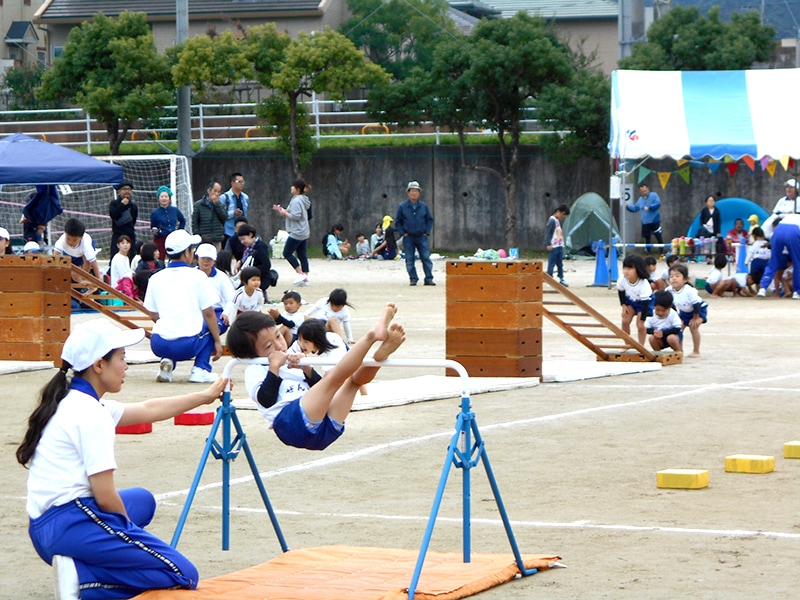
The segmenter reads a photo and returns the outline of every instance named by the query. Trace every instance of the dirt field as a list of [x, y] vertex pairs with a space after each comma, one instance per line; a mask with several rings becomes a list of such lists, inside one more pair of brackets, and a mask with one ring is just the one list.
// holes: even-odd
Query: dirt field
[[[501, 586], [479, 596], [486, 599], [647, 598], [745, 599], [795, 596], [800, 585], [797, 557], [800, 550], [800, 460], [783, 459], [783, 443], [800, 439], [800, 400], [797, 355], [800, 303], [781, 299], [711, 298], [708, 323], [703, 328], [702, 357], [654, 372], [559, 384], [473, 397], [474, 410], [522, 553], [558, 553], [569, 568], [549, 571]], [[353, 413], [343, 438], [321, 455], [284, 447], [266, 427], [255, 410], [238, 412], [290, 548], [340, 544], [419, 548], [458, 409], [458, 400], [443, 400]], [[312, 286], [300, 290], [312, 302], [339, 286], [347, 288], [354, 309], [354, 334], [364, 332], [387, 300], [397, 302], [409, 339], [397, 358], [444, 358], [445, 261], [435, 262], [438, 287], [409, 287], [402, 262], [312, 262]], [[26, 474], [13, 457], [38, 392], [52, 374], [51, 370], [0, 376], [8, 419], [2, 433], [0, 528], [0, 598], [51, 598], [51, 569], [36, 556], [28, 537], [24, 502]], [[232, 468], [231, 551], [221, 552], [220, 464], [210, 460], [179, 545], [206, 578], [263, 562], [281, 552], [243, 456]], [[176, 427], [171, 422], [155, 424], [152, 435], [117, 437], [118, 487], [145, 486], [157, 495], [160, 505], [151, 531], [170, 540], [203, 447], [208, 427]], [[474, 552], [507, 552], [509, 548], [482, 467], [472, 471], [472, 544]], [[431, 549], [458, 552], [461, 548], [461, 471], [452, 472]], [[131, 365], [121, 399], [135, 400], [187, 391], [188, 364], [180, 364], [173, 385], [155, 383], [156, 364]], [[572, 289], [617, 322], [620, 314], [616, 291], [593, 287], [594, 262], [567, 262], [567, 277]], [[710, 472], [710, 487], [694, 491], [656, 489], [656, 471], [667, 468], [703, 468]], [[592, 361], [587, 351], [546, 321], [544, 328], [544, 360]], [[739, 453], [775, 455], [776, 471], [765, 475], [725, 474], [724, 457]], [[397, 379], [441, 370], [385, 369], [378, 378]], [[284, 281], [291, 281], [290, 268], [282, 261], [275, 261]], [[710, 267], [692, 265], [693, 275], [705, 276]], [[235, 397], [244, 395], [240, 372]]]

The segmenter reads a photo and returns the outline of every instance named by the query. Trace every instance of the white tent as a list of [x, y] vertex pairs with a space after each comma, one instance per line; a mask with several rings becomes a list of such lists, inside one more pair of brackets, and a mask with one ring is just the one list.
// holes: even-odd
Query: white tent
[[639, 71], [617, 70], [612, 73], [611, 127], [609, 149], [611, 158], [632, 159], [647, 157], [700, 158], [708, 156], [718, 160], [729, 154], [735, 160], [747, 155], [757, 160], [766, 156], [779, 160], [784, 157], [800, 157], [800, 121], [797, 117], [800, 94], [800, 69], [775, 69], [738, 71]]

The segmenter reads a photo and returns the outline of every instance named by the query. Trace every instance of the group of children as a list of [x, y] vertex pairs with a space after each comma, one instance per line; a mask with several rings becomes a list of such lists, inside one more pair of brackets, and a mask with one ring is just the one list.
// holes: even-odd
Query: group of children
[[386, 214], [380, 222], [376, 224], [374, 232], [368, 240], [364, 233], [357, 233], [357, 239], [354, 249], [346, 239], [342, 239], [343, 228], [342, 224], [337, 224], [327, 233], [323, 242], [324, 254], [332, 259], [371, 259], [394, 260], [398, 257], [398, 249], [394, 227], [392, 225], [394, 219]]

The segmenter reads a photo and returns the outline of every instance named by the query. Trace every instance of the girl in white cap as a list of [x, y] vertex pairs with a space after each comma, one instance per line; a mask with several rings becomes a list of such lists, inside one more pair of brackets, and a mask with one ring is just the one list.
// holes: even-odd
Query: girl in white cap
[[0, 255], [9, 254], [13, 254], [11, 247], [10, 239], [10, 235], [7, 229], [0, 227]]
[[[163, 541], [144, 530], [155, 514], [155, 498], [143, 487], [117, 491], [114, 481], [116, 466], [114, 455], [115, 427], [167, 419], [219, 398], [227, 382], [222, 378], [203, 391], [181, 396], [125, 404], [103, 398], [104, 394], [120, 392], [127, 367], [124, 348], [144, 339], [144, 329], [121, 330], [105, 319], [94, 319], [75, 328], [63, 346], [61, 367], [42, 391], [39, 404], [30, 416], [28, 430], [16, 453], [17, 460], [29, 469], [27, 489], [27, 510], [30, 520], [29, 533], [37, 553], [56, 570], [56, 597], [89, 600], [100, 598], [129, 598], [150, 589], [175, 588], [195, 589], [198, 581], [198, 572], [189, 560]], [[66, 375], [72, 369], [72, 379]]]

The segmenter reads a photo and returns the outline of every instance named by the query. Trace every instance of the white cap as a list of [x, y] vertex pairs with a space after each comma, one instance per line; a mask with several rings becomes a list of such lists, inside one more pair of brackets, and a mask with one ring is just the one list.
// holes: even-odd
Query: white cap
[[42, 250], [40, 246], [37, 242], [31, 240], [26, 243], [23, 248], [23, 253], [40, 252]]
[[0, 227], [0, 238], [3, 238], [10, 241], [10, 235], [7, 229]]
[[196, 258], [208, 258], [216, 260], [217, 256], [217, 250], [212, 244], [204, 243], [197, 248], [196, 253]]
[[421, 190], [419, 183], [416, 181], [410, 181], [407, 186], [407, 191], [413, 189]]
[[64, 344], [61, 355], [62, 361], [67, 362], [75, 372], [80, 372], [91, 366], [95, 361], [107, 355], [110, 351], [136, 344], [143, 340], [145, 335], [145, 330], [140, 328], [122, 330], [115, 326], [106, 318], [98, 318], [83, 323], [75, 327]]
[[165, 242], [165, 250], [168, 255], [180, 254], [191, 246], [196, 246], [202, 243], [202, 237], [198, 235], [192, 235], [182, 228], [178, 230], [174, 231], [167, 236]]
[[798, 184], [796, 180], [796, 179], [793, 178], [788, 180], [784, 183], [785, 188], [786, 187], [794, 188], [796, 189], [798, 188]]

